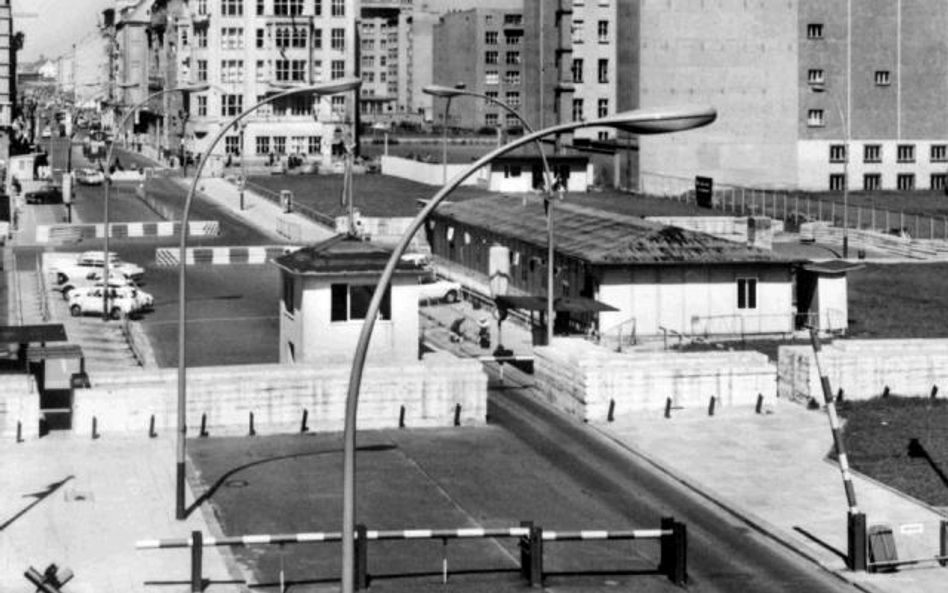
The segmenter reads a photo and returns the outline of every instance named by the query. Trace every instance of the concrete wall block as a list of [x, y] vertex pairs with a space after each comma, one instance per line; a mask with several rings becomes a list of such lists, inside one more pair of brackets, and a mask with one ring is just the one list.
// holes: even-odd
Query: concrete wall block
[[17, 425], [19, 421], [21, 428], [21, 438], [26, 439], [34, 439], [39, 437], [39, 398], [35, 389], [31, 387], [31, 378], [24, 376], [9, 375], [4, 377], [4, 386], [0, 398], [0, 440], [15, 440], [17, 433]]

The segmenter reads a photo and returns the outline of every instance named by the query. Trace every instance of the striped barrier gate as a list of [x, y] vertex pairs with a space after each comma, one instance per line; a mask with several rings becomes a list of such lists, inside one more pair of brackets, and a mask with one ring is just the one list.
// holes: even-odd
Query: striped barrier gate
[[[274, 258], [279, 257], [300, 248], [298, 246], [286, 245], [276, 246], [234, 246], [212, 247], [199, 247], [187, 248], [185, 265], [199, 265], [203, 264], [218, 265], [241, 264], [263, 264]], [[180, 248], [157, 248], [155, 257], [156, 265], [164, 267], [175, 267], [179, 264]]]
[[[96, 224], [69, 224], [37, 225], [36, 230], [36, 243], [78, 241], [85, 239], [101, 239], [105, 236], [104, 223]], [[159, 222], [115, 222], [109, 224], [110, 238], [133, 238], [178, 236], [180, 228], [180, 223], [171, 221]], [[191, 221], [188, 226], [190, 237], [211, 237], [220, 235], [220, 226], [218, 221]]]
[[[515, 538], [519, 540], [521, 566], [520, 573], [531, 587], [542, 587], [544, 573], [543, 562], [543, 547], [545, 542], [566, 542], [620, 540], [657, 540], [660, 544], [660, 557], [658, 571], [677, 585], [684, 585], [687, 580], [687, 535], [686, 526], [670, 517], [662, 518], [659, 529], [546, 531], [530, 522], [522, 522], [520, 527], [499, 528], [423, 529], [401, 530], [369, 530], [363, 525], [357, 525], [354, 535], [356, 547], [355, 577], [354, 581], [357, 589], [369, 588], [368, 561], [368, 541], [441, 540], [443, 545], [442, 568], [443, 583], [448, 579], [447, 542], [453, 539]], [[192, 593], [203, 591], [202, 558], [202, 547], [272, 545], [338, 542], [342, 541], [342, 532], [321, 532], [286, 534], [206, 537], [199, 531], [193, 531], [189, 538], [141, 540], [135, 543], [137, 550], [191, 548], [191, 575]], [[280, 592], [284, 591], [284, 574], [281, 559]]]

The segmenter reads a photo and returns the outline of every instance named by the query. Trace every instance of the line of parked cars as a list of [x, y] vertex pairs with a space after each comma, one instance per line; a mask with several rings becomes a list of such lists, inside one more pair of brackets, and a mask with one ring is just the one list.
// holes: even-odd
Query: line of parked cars
[[88, 251], [79, 255], [74, 263], [60, 264], [53, 269], [63, 299], [67, 301], [71, 315], [76, 317], [88, 314], [103, 314], [104, 303], [109, 316], [115, 320], [152, 310], [154, 306], [154, 297], [137, 286], [144, 276], [144, 269], [137, 265], [123, 261], [113, 252], [108, 253], [109, 275], [108, 287], [104, 281], [104, 274], [106, 259], [102, 251]]

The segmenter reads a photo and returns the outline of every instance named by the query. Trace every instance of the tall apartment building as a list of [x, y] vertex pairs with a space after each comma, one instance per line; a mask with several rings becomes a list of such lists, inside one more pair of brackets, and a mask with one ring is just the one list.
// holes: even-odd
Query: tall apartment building
[[9, 157], [13, 131], [11, 126], [13, 122], [13, 112], [16, 101], [15, 92], [16, 49], [13, 44], [13, 20], [11, 10], [10, 0], [0, 0], [0, 160], [7, 161]]
[[[433, 29], [434, 57], [432, 83], [445, 86], [464, 85], [464, 89], [504, 102], [519, 113], [524, 107], [524, 62], [526, 50], [524, 36], [524, 16], [521, 10], [501, 10], [474, 9], [447, 13]], [[475, 129], [485, 127], [519, 128], [520, 124], [516, 117], [488, 101], [467, 97], [459, 97], [452, 100], [448, 121], [448, 125]], [[443, 117], [443, 105], [434, 104], [434, 121], [440, 122]]]
[[[944, 33], [948, 25], [948, 5], [934, 0], [839, 0], [832, 2], [800, 0], [799, 19], [796, 31], [799, 48], [799, 68], [796, 74], [800, 105], [796, 120], [799, 132], [799, 185], [814, 189], [842, 189], [847, 172], [850, 190], [897, 189], [945, 189], [948, 172], [948, 43]], [[848, 144], [849, 160], [845, 163]]]
[[[208, 83], [211, 89], [184, 97], [181, 93], [166, 93], [152, 103], [158, 122], [143, 131], [141, 121], [135, 131], [144, 132], [164, 158], [177, 153], [175, 137], [180, 136], [185, 150], [196, 155], [205, 152], [220, 129], [247, 108], [293, 85], [312, 85], [355, 76], [356, 0], [144, 0], [120, 12], [115, 25], [115, 46], [118, 50], [115, 81], [123, 110], [162, 89]], [[345, 95], [317, 98], [301, 95], [265, 105], [242, 120], [215, 148], [216, 162], [239, 156], [250, 161], [271, 161], [292, 153], [329, 164], [334, 140], [341, 140], [347, 123], [354, 119], [355, 99]]]
[[361, 90], [361, 113], [365, 120], [383, 119], [413, 112], [414, 104], [412, 92], [413, 79], [413, 54], [412, 33], [413, 11], [412, 0], [362, 0], [360, 9], [359, 36], [360, 69], [363, 82]]

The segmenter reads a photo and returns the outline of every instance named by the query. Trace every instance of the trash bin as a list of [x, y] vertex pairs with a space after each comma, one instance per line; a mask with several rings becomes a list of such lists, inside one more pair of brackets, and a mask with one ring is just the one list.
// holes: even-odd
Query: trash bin
[[879, 563], [896, 562], [898, 559], [894, 537], [891, 527], [887, 525], [872, 525], [868, 531], [868, 540], [870, 572], [892, 572], [897, 570], [897, 566], [886, 566], [874, 567], [873, 565]]

